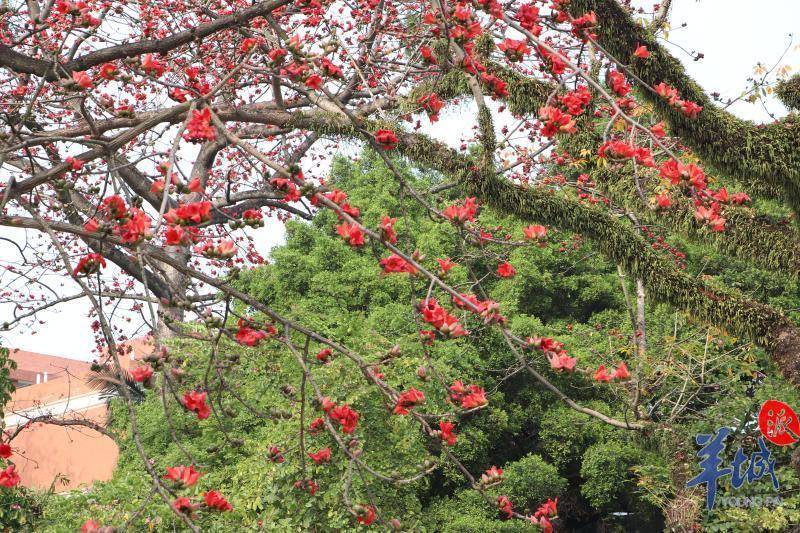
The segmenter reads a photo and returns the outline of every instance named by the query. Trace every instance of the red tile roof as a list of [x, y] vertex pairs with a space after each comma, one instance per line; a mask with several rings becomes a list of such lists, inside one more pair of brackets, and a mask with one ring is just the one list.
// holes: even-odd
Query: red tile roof
[[19, 349], [9, 349], [10, 358], [17, 363], [17, 369], [10, 373], [11, 380], [36, 381], [36, 374], [48, 373], [48, 380], [56, 379], [70, 375], [76, 376], [85, 374], [89, 370], [91, 365], [89, 362], [37, 353]]

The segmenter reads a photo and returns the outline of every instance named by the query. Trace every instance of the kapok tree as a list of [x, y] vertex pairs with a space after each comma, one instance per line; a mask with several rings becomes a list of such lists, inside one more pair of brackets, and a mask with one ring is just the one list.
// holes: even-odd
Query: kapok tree
[[[457, 412], [479, 409], [492, 400], [478, 383], [396, 390], [370, 368], [366, 355], [272, 309], [234, 286], [235, 273], [263, 262], [251, 241], [265, 225], [329, 209], [339, 217], [338, 233], [352, 248], [384, 250], [375, 271], [424, 279], [430, 288], [409, 311], [420, 318], [422, 344], [469, 340], [469, 324], [476, 321], [498, 329], [528, 376], [578, 412], [623, 429], [642, 432], [654, 424], [636, 408], [634, 420], [617, 420], [574, 402], [531, 364], [545, 357], [552, 372], [584, 373], [601, 383], [633, 380], [634, 397], [640, 386], [626, 365], [586, 369], [556, 339], [519, 337], [476, 275], [469, 292], [448, 283], [449, 258], [425, 258], [406, 248], [394, 229], [399, 213], [386, 213], [379, 226], [366, 226], [345, 193], [326, 184], [326, 162], [341, 142], [362, 143], [377, 152], [397, 181], [398, 190], [424, 205], [431, 218], [457, 228], [465, 246], [546, 244], [548, 226], [579, 233], [636, 282], [632, 306], [637, 351], [646, 350], [645, 299], [664, 303], [764, 347], [789, 381], [800, 382], [800, 332], [781, 311], [684, 273], [681, 254], [662, 239], [670, 231], [713, 245], [718, 251], [796, 276], [800, 270], [800, 242], [794, 222], [763, 216], [751, 207], [751, 198], [766, 197], [795, 212], [800, 206], [800, 131], [794, 114], [765, 127], [737, 119], [712, 101], [657, 40], [671, 2], [666, 2], [639, 24], [628, 4], [610, 0], [427, 2], [283, 0], [218, 3], [37, 2], [12, 2], [2, 13], [2, 188], [0, 192], [0, 221], [16, 248], [2, 260], [13, 276], [2, 297], [18, 306], [6, 327], [27, 327], [40, 311], [80, 298], [90, 301], [95, 319], [93, 330], [109, 371], [122, 378], [120, 305], [133, 311], [153, 337], [154, 351], [147, 364], [133, 371], [134, 380], [168, 391], [202, 422], [212, 414], [214, 390], [184, 390], [163, 341], [182, 334], [217, 345], [223, 336], [247, 346], [277, 342], [294, 355], [309, 385], [306, 393], [325, 408], [320, 423], [362, 475], [380, 482], [402, 482], [371, 467], [345, 441], [359, 426], [358, 406], [334, 405], [316, 385], [310, 360], [342, 355], [386, 398], [387, 416], [412, 416], [423, 432], [446, 443], [456, 438], [454, 421], [425, 414], [425, 396], [448, 396]], [[197, 503], [175, 489], [196, 479], [190, 464], [165, 473], [156, 471], [137, 438], [132, 389], [121, 386], [138, 450], [158, 494], [191, 529], [197, 509], [225, 511], [230, 504], [213, 490]], [[476, 110], [458, 142], [435, 127], [440, 112], [459, 101]], [[478, 223], [481, 205], [530, 223], [524, 235], [498, 235]], [[448, 178], [433, 191], [414, 191], [395, 166], [396, 157]], [[503, 496], [494, 501], [503, 517], [529, 520], [549, 530], [556, 504], [545, 501], [535, 513], [521, 513]], [[470, 473], [444, 445], [442, 456], [460, 467], [468, 483], [483, 495], [498, 472]], [[348, 503], [358, 523], [390, 523], [372, 503]], [[50, 272], [69, 276], [74, 292], [51, 291], [39, 281]], [[789, 107], [797, 105], [797, 80], [783, 83], [777, 90]], [[5, 487], [19, 482], [12, 463], [0, 476]], [[315, 463], [337, 459], [329, 448], [309, 455]], [[501, 261], [494, 275], [513, 278], [514, 265]], [[444, 201], [443, 192], [459, 192], [460, 202]], [[185, 324], [200, 320], [204, 334]]]

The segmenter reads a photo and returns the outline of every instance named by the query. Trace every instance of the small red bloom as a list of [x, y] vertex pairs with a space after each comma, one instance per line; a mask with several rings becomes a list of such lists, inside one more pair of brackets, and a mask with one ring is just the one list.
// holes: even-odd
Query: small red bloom
[[222, 511], [232, 511], [232, 507], [228, 501], [218, 492], [213, 490], [210, 490], [204, 494], [204, 499], [206, 504], [208, 508], [217, 510]]
[[317, 353], [316, 358], [319, 361], [323, 363], [327, 363], [329, 359], [332, 354], [332, 349], [328, 348], [324, 348]]
[[355, 224], [343, 223], [336, 226], [338, 234], [345, 240], [346, 240], [351, 247], [356, 247], [364, 245], [364, 232]]
[[187, 466], [166, 467], [167, 474], [162, 477], [181, 484], [185, 487], [194, 486], [202, 474], [194, 469], [194, 465]]
[[439, 263], [442, 273], [445, 274], [458, 265], [453, 262], [448, 258], [441, 259], [440, 257], [435, 260]]
[[183, 405], [189, 410], [195, 412], [199, 420], [207, 419], [210, 414], [210, 408], [206, 403], [206, 399], [207, 393], [205, 392], [190, 391], [185, 393], [183, 397]]
[[325, 448], [321, 449], [315, 453], [308, 453], [308, 455], [314, 462], [316, 464], [328, 463], [331, 457], [331, 453], [330, 448]]
[[413, 275], [418, 272], [416, 268], [398, 255], [392, 254], [390, 257], [381, 259], [379, 263], [383, 269], [384, 273], [388, 274], [391, 273], [407, 273]]
[[152, 377], [154, 372], [152, 367], [149, 365], [143, 365], [135, 368], [130, 371], [131, 376], [138, 382], [142, 382], [146, 381]]
[[366, 526], [371, 525], [375, 521], [376, 517], [375, 508], [372, 506], [367, 506], [359, 505], [356, 511], [357, 513], [357, 521], [362, 524]]
[[102, 255], [98, 253], [90, 253], [80, 259], [73, 272], [74, 276], [85, 275], [87, 276], [96, 273], [101, 268], [106, 268], [106, 262]]
[[509, 262], [504, 262], [499, 264], [497, 270], [497, 274], [501, 277], [508, 278], [512, 277], [516, 275], [516, 270]]
[[412, 387], [406, 391], [402, 392], [397, 399], [396, 404], [393, 410], [393, 414], [405, 415], [409, 414], [409, 410], [425, 402], [425, 397], [422, 392]]
[[625, 362], [621, 362], [612, 375], [613, 378], [619, 380], [624, 380], [629, 379], [630, 375], [627, 366]]
[[8, 488], [12, 488], [20, 484], [20, 476], [16, 473], [14, 464], [10, 464], [5, 470], [0, 471], [0, 486]]
[[598, 369], [595, 373], [593, 377], [594, 380], [600, 382], [609, 382], [614, 378], [608, 374], [604, 365], [600, 365]]
[[353, 433], [356, 427], [360, 415], [348, 405], [344, 404], [345, 405], [337, 406], [329, 411], [329, 417], [337, 422], [341, 425], [343, 433], [348, 434]]
[[534, 239], [540, 241], [546, 238], [548, 231], [546, 227], [541, 225], [530, 225], [522, 229], [526, 239]]
[[211, 113], [210, 109], [206, 107], [199, 111], [193, 109], [191, 118], [186, 125], [186, 131], [184, 135], [184, 139], [193, 143], [200, 143], [208, 141], [212, 141], [216, 139], [216, 130], [211, 124]]
[[390, 150], [395, 149], [399, 141], [393, 130], [384, 129], [380, 129], [375, 132], [374, 137], [376, 142], [385, 150]]
[[641, 59], [646, 59], [650, 57], [651, 53], [650, 53], [645, 45], [638, 45], [634, 53], [634, 56]]
[[86, 72], [78, 72], [76, 71], [72, 73], [72, 78], [75, 83], [79, 86], [84, 89], [89, 89], [93, 87], [93, 82]]
[[188, 497], [177, 497], [173, 502], [173, 508], [180, 512], [190, 516], [194, 512], [195, 508], [191, 501]]
[[439, 421], [439, 427], [438, 436], [446, 445], [451, 446], [455, 444], [457, 440], [457, 436], [453, 432], [455, 428], [455, 424], [451, 422], [447, 421]]
[[7, 458], [11, 457], [12, 453], [12, 449], [10, 445], [11, 444], [4, 443], [0, 443], [0, 457], [7, 459]]

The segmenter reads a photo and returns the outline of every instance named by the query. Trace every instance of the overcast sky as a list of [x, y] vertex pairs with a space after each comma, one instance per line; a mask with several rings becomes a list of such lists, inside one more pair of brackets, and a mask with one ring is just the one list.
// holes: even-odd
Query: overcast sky
[[[749, 0], [674, 0], [671, 18], [672, 29], [669, 34], [673, 52], [687, 67], [691, 75], [709, 92], [718, 92], [724, 97], [736, 98], [748, 87], [747, 78], [755, 75], [755, 65], [760, 62], [768, 68], [773, 66], [791, 43], [791, 47], [781, 63], [792, 68], [792, 74], [800, 69], [800, 51], [797, 38], [792, 41], [791, 33], [796, 32], [800, 37], [800, 0], [763, 0], [756, 2]], [[81, 359], [92, 359], [93, 340], [89, 328], [90, 321], [87, 317], [88, 303], [63, 304], [58, 311], [41, 314], [46, 323], [33, 329], [19, 329], [9, 332], [0, 332], [0, 343], [5, 346]], [[278, 223], [269, 223], [258, 231], [256, 242], [262, 254], [266, 255], [271, 247], [283, 241], [283, 225]], [[771, 120], [761, 103], [751, 104], [742, 102], [732, 105], [730, 110], [744, 118], [763, 122]], [[436, 127], [443, 128], [455, 128], [462, 113], [445, 114]], [[783, 116], [787, 111], [772, 98], [766, 108], [777, 116]], [[705, 58], [694, 62], [689, 53], [702, 52]], [[0, 306], [0, 317], [10, 309]], [[644, 3], [637, 0], [636, 5], [652, 5], [652, 1]]]

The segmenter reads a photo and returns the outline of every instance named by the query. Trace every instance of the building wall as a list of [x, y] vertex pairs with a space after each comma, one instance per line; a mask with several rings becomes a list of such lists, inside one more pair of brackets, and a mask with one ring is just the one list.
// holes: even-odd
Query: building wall
[[[93, 482], [110, 480], [116, 465], [119, 453], [115, 441], [87, 427], [63, 427], [50, 424], [36, 423], [22, 431], [11, 445], [15, 452], [11, 459], [15, 463], [23, 486], [48, 490], [52, 485], [56, 492], [60, 492], [90, 486]], [[105, 405], [99, 405], [71, 416], [81, 417], [102, 424], [106, 421], [108, 410]]]

